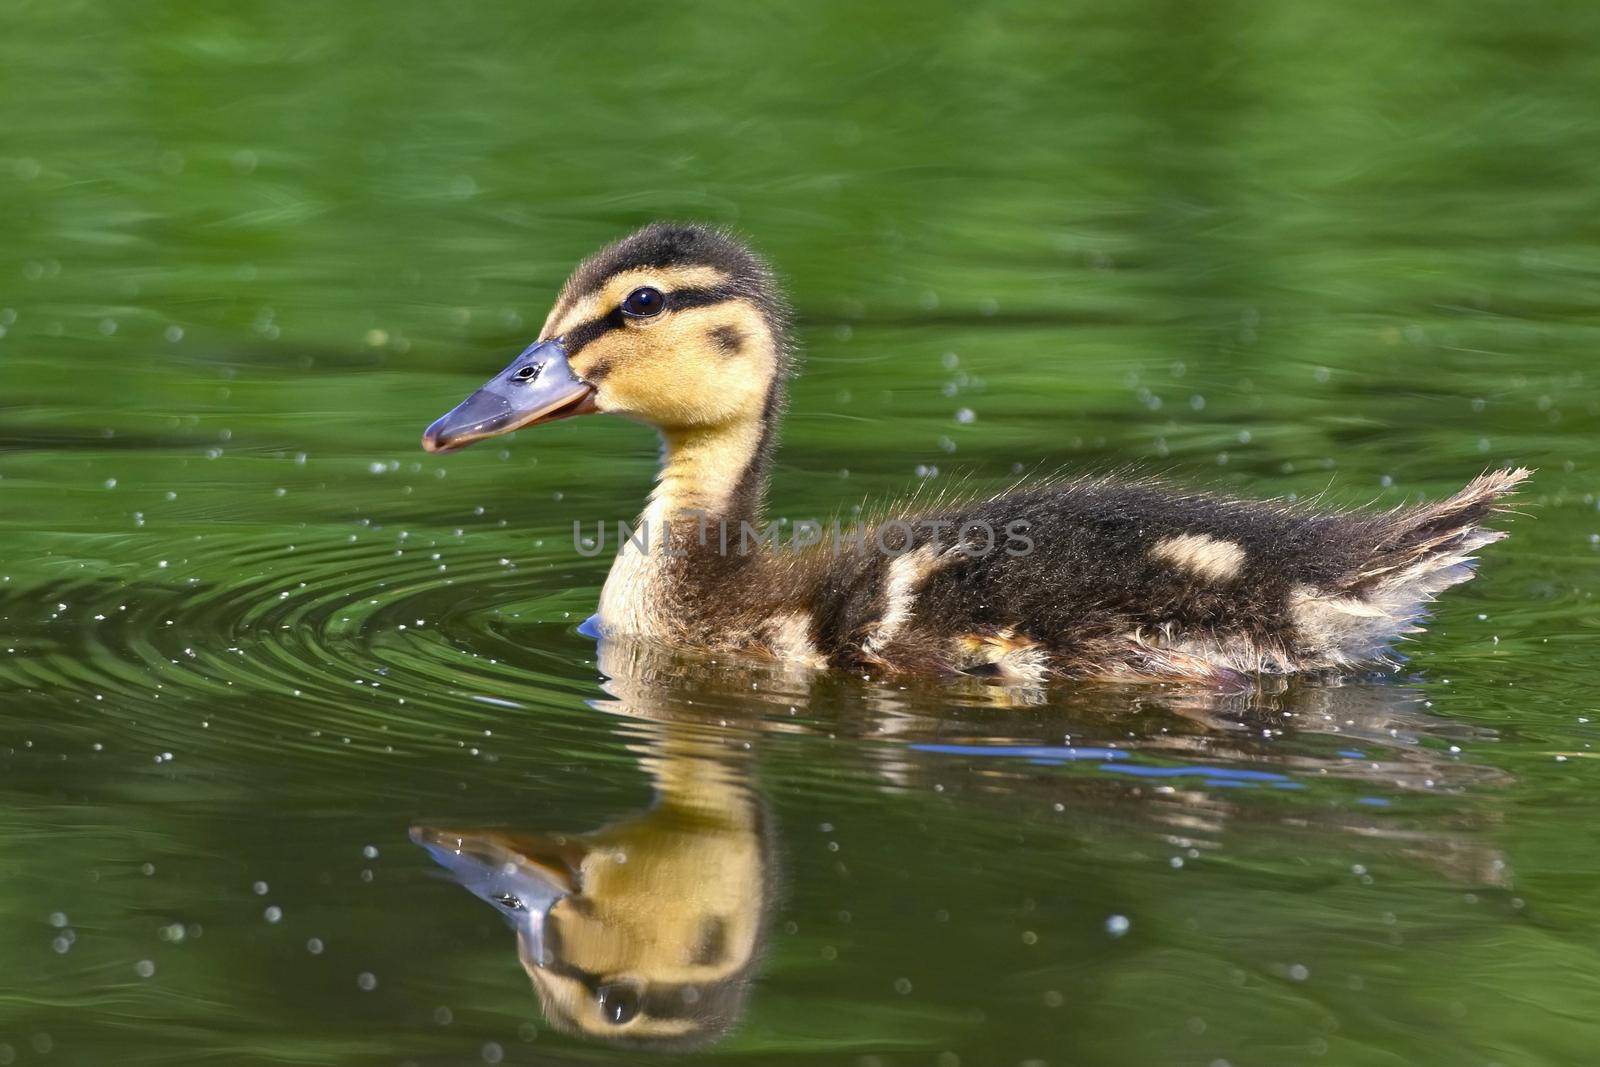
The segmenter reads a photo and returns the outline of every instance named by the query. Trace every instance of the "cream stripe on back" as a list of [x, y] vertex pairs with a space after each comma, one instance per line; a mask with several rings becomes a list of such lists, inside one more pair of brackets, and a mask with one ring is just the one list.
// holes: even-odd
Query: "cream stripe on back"
[[933, 543], [928, 543], [911, 552], [897, 556], [890, 563], [884, 585], [884, 607], [877, 624], [863, 642], [864, 649], [869, 653], [877, 653], [886, 647], [911, 618], [921, 584], [939, 563], [938, 551]]
[[1237, 543], [1203, 534], [1185, 534], [1162, 539], [1149, 550], [1151, 558], [1162, 561], [1210, 581], [1224, 581], [1238, 576], [1246, 559], [1246, 552]]

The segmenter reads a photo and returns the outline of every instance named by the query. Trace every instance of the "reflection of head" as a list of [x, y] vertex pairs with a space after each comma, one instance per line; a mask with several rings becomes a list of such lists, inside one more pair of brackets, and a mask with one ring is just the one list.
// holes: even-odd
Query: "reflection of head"
[[659, 796], [653, 808], [589, 834], [573, 836], [414, 827], [411, 835], [466, 888], [501, 911], [517, 931], [518, 953], [553, 1028], [623, 1046], [685, 1049], [707, 1044], [727, 1032], [740, 1015], [760, 952], [774, 883], [762, 805], [730, 765], [668, 729], [655, 725], [643, 763], [655, 777]]
[[760, 944], [765, 893], [757, 843], [709, 837], [695, 840], [671, 832], [627, 847], [626, 856], [591, 853], [577, 894], [561, 899], [551, 909], [544, 924], [545, 965], [531, 965], [524, 945], [524, 959], [551, 1024], [565, 1030], [625, 1044], [682, 1047], [703, 1044], [721, 1035], [734, 1023], [743, 1005]]

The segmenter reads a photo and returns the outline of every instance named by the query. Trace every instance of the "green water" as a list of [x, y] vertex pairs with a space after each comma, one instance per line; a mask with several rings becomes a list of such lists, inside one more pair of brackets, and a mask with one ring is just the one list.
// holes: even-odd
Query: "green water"
[[[771, 6], [12, 3], [0, 47], [0, 814], [0, 1064], [586, 1064], [671, 1059], [557, 1032], [543, 1016], [507, 925], [410, 841], [413, 824], [575, 834], [618, 825], [663, 854], [700, 858], [637, 919], [644, 934], [696, 892], [729, 895], [760, 946], [704, 1058], [748, 1064], [1577, 1064], [1600, 1043], [1600, 752], [1600, 605], [1600, 315], [1596, 8], [1589, 4], [896, 3]], [[1387, 505], [1445, 493], [1491, 464], [1540, 469], [1477, 581], [1451, 593], [1400, 675], [1242, 698], [1172, 690], [1056, 687], [1046, 695], [774, 675], [605, 647], [579, 635], [606, 567], [573, 551], [570, 523], [632, 516], [649, 484], [655, 445], [639, 426], [578, 419], [440, 458], [418, 451], [419, 432], [530, 339], [574, 260], [655, 216], [734, 223], [778, 264], [795, 295], [805, 353], [772, 496], [778, 515], [814, 517], [923, 482], [998, 485], [1019, 470], [1136, 467], [1240, 493]], [[735, 846], [651, 820], [652, 792], [677, 775], [761, 816]], [[742, 898], [735, 856], [763, 856]]]

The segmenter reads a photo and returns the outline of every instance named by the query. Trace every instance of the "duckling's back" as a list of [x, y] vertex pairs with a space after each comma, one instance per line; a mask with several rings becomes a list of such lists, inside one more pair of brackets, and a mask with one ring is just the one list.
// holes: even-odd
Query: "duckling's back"
[[1480, 526], [1529, 471], [1518, 469], [1486, 473], [1445, 501], [1381, 513], [1321, 512], [1301, 506], [1178, 493], [1155, 484], [1084, 480], [1030, 489], [898, 520], [915, 532], [908, 552], [839, 554], [827, 562], [811, 627], [819, 648], [832, 660], [865, 669], [950, 670], [1036, 680], [1055, 675], [1130, 678], [1222, 678], [1336, 669], [1388, 661], [1394, 641], [1415, 630], [1437, 593], [1472, 576], [1473, 552], [1506, 535]]

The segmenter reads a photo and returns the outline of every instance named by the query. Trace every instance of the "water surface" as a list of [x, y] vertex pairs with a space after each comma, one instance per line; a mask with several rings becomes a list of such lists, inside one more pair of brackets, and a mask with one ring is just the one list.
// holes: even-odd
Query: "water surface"
[[[1596, 725], [1600, 465], [1593, 66], [1600, 30], [1591, 6], [1172, 5], [717, 5], [691, 15], [565, 3], [466, 13], [413, 2], [377, 6], [21, 4], [0, 47], [0, 692], [1, 1063], [292, 1064], [633, 1063], [672, 1057], [558, 1029], [523, 968], [513, 927], [412, 839], [424, 826], [565, 855], [621, 854], [659, 882], [660, 910], [596, 903], [607, 953], [667, 942], [698, 996], [682, 1038], [727, 1064], [1564, 1064], [1587, 1061], [1600, 1038]], [[1387, 506], [1446, 493], [1492, 464], [1540, 468], [1478, 580], [1451, 593], [1400, 673], [1247, 695], [1070, 685], [1034, 692], [787, 674], [596, 644], [580, 633], [606, 567], [573, 551], [570, 524], [632, 516], [649, 485], [655, 445], [639, 426], [578, 419], [440, 458], [419, 453], [419, 431], [526, 343], [576, 258], [658, 215], [735, 224], [777, 262], [795, 295], [806, 360], [779, 460], [775, 513], [818, 518], [922, 484], [997, 486], [1028, 470], [1137, 468], [1228, 491]]]

